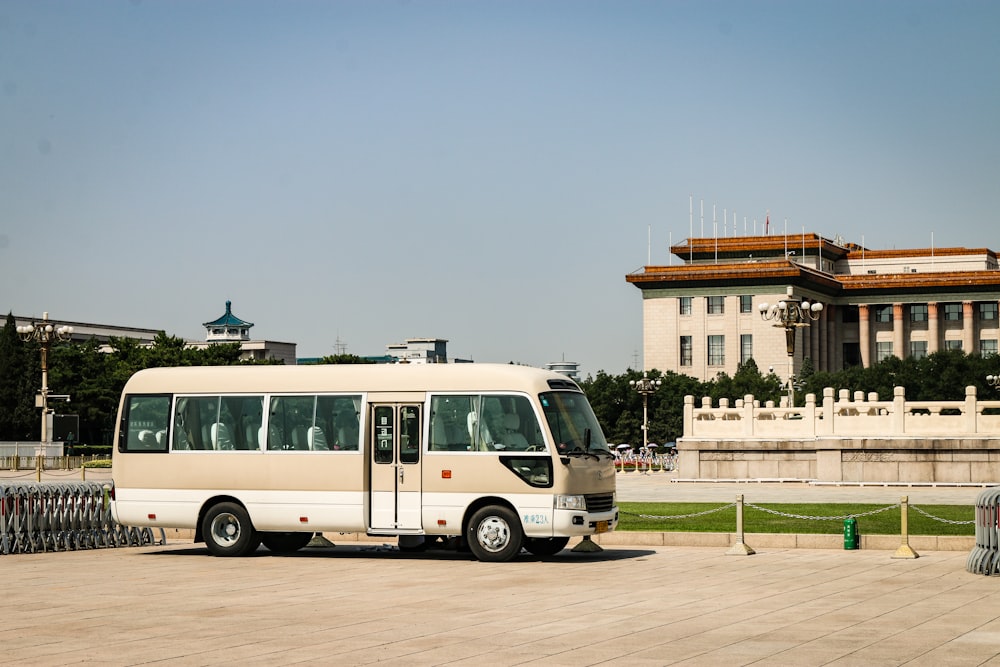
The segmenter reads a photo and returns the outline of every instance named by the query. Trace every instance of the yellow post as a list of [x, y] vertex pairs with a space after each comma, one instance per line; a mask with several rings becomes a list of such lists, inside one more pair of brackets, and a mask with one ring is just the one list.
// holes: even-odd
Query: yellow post
[[901, 543], [892, 557], [895, 559], [913, 559], [918, 558], [918, 554], [912, 549], [908, 543], [908, 497], [904, 495], [901, 499]]
[[726, 555], [752, 555], [756, 552], [744, 542], [744, 531], [743, 510], [744, 498], [742, 494], [738, 494], [736, 502], [736, 541], [728, 551]]
[[41, 482], [42, 470], [42, 455], [38, 455], [36, 458], [36, 480], [39, 484]]

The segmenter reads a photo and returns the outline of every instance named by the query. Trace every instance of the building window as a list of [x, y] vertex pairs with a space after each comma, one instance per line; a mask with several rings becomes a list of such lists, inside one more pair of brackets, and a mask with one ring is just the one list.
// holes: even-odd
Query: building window
[[725, 364], [725, 337], [722, 335], [711, 335], [707, 337], [708, 351], [707, 361], [709, 366], [721, 366]]
[[962, 350], [962, 340], [945, 340], [945, 350]]
[[909, 356], [915, 359], [921, 359], [926, 357], [928, 346], [927, 341], [911, 341], [909, 345]]
[[750, 334], [741, 334], [740, 339], [740, 363], [745, 364], [753, 357], [753, 336]]
[[892, 305], [879, 305], [874, 307], [874, 321], [881, 323], [888, 323], [892, 322]]
[[752, 295], [741, 295], [739, 298], [739, 306], [741, 314], [749, 313], [753, 313], [752, 299]]
[[998, 341], [995, 339], [984, 339], [980, 341], [980, 353], [982, 357], [995, 356], [998, 352]]
[[944, 320], [949, 321], [962, 321], [962, 303], [944, 303]]
[[680, 366], [693, 366], [693, 347], [692, 336], [680, 336]]
[[980, 320], [998, 320], [998, 302], [981, 302], [979, 305], [979, 316]]
[[880, 362], [892, 356], [893, 356], [892, 342], [876, 342], [876, 362]]
[[839, 309], [842, 314], [842, 323], [859, 323], [859, 310], [858, 306], [847, 306]]
[[720, 315], [724, 314], [724, 296], [710, 296], [706, 297], [708, 314], [716, 315]]
[[679, 298], [679, 315], [692, 315], [692, 297], [688, 296], [683, 296]]
[[909, 306], [910, 316], [910, 322], [926, 322], [928, 319], [928, 308], [927, 304], [914, 304]]

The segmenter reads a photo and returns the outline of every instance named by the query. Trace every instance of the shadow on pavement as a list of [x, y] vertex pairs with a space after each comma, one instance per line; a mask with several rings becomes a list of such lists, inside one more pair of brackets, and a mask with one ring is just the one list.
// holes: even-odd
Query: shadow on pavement
[[[422, 552], [410, 552], [402, 551], [394, 545], [384, 544], [352, 544], [332, 547], [316, 548], [306, 548], [290, 554], [275, 554], [262, 547], [252, 554], [243, 558], [280, 558], [284, 559], [307, 558], [384, 558], [429, 561], [476, 561], [470, 552], [441, 549], [433, 549]], [[574, 553], [568, 548], [552, 556], [536, 556], [524, 551], [510, 562], [546, 562], [601, 563], [647, 557], [655, 553], [653, 549], [621, 549], [607, 548], [599, 552]], [[143, 555], [156, 556], [195, 556], [205, 558], [211, 558], [207, 548], [194, 545], [186, 548], [169, 548], [157, 549], [153, 547]]]

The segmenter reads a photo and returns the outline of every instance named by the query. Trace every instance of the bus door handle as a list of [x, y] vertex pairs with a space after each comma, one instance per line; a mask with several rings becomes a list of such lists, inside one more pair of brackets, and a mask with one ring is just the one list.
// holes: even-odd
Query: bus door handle
[[398, 472], [399, 482], [402, 483], [404, 482], [404, 469], [402, 465], [398, 466]]

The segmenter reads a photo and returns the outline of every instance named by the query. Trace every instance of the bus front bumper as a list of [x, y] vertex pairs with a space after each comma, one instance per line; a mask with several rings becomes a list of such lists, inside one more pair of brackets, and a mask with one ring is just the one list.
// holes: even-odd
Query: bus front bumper
[[572, 510], [554, 510], [553, 534], [563, 536], [581, 536], [598, 534], [615, 530], [619, 520], [619, 513], [617, 505], [607, 512], [595, 513]]

